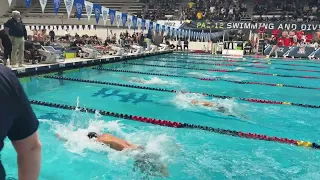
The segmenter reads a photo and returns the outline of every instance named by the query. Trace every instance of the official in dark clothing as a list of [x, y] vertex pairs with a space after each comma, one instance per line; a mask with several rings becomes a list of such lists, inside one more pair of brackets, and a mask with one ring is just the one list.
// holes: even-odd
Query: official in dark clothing
[[23, 67], [24, 57], [24, 38], [27, 36], [25, 27], [22, 22], [20, 16], [20, 12], [18, 11], [13, 11], [12, 14], [12, 18], [11, 18], [4, 24], [5, 30], [8, 33], [11, 40], [12, 46], [11, 61], [11, 65], [15, 67], [18, 67], [17, 63], [19, 63], [19, 67]]
[[188, 52], [188, 46], [189, 42], [187, 38], [185, 38], [184, 41], [184, 48], [183, 46], [184, 52], [186, 48]]
[[[17, 160], [19, 175], [18, 179], [38, 180], [41, 162], [41, 145], [39, 141], [37, 129], [38, 129], [39, 123], [31, 107], [28, 99], [18, 79], [10, 69], [0, 64], [0, 152], [4, 146], [4, 141], [7, 136], [17, 152]], [[0, 180], [5, 180], [5, 172], [0, 160]]]
[[[4, 53], [4, 57], [3, 58], [5, 66], [7, 62], [7, 60], [10, 58], [11, 59], [12, 48], [12, 44], [10, 39], [8, 35], [5, 31], [4, 29], [0, 31], [0, 36], [1, 42], [0, 46]], [[2, 48], [1, 46], [2, 43]]]
[[56, 41], [55, 40], [55, 33], [52, 29], [49, 33], [51, 43], [52, 42]]
[[224, 49], [230, 49], [230, 43], [231, 45], [231, 49], [234, 49], [234, 43], [233, 42], [235, 38], [235, 33], [232, 29], [229, 34], [229, 42], [227, 44], [227, 48]]

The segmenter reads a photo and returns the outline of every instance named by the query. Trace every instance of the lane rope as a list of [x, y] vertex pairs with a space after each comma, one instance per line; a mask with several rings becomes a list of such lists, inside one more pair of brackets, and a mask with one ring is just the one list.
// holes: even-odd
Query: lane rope
[[250, 98], [243, 98], [228, 96], [217, 95], [213, 94], [201, 93], [182, 91], [172, 90], [169, 89], [157, 88], [142, 86], [133, 85], [129, 84], [124, 84], [108, 82], [99, 81], [95, 80], [84, 79], [65, 77], [59, 76], [45, 75], [44, 78], [48, 78], [52, 79], [63, 80], [78, 82], [81, 82], [95, 84], [99, 84], [115, 86], [119, 86], [128, 88], [132, 88], [149, 90], [166, 92], [175, 93], [188, 93], [201, 94], [205, 96], [213, 97], [223, 99], [237, 99], [249, 102], [256, 103], [271, 104], [284, 105], [288, 105], [304, 107], [309, 108], [320, 108], [320, 106], [318, 105], [303, 104], [299, 103], [286, 102], [269, 100], [258, 99]]
[[167, 68], [181, 69], [196, 70], [206, 71], [217, 72], [229, 72], [240, 73], [251, 74], [267, 76], [276, 76], [280, 77], [297, 78], [314, 79], [320, 79], [320, 77], [312, 76], [299, 76], [289, 75], [273, 74], [261, 72], [254, 72], [235, 70], [231, 70], [213, 69], [197, 68], [183, 67], [179, 66], [163, 65], [157, 65], [138, 63], [124, 63], [126, 64], [140, 66], [160, 67]]
[[266, 60], [266, 62], [254, 60], [253, 61], [243, 60], [225, 60], [209, 59], [189, 59], [187, 60], [196, 61], [209, 61], [213, 62], [211, 61], [224, 62], [231, 62], [248, 63], [264, 64], [273, 65], [271, 64], [280, 65], [285, 65], [301, 67], [305, 67], [320, 68], [320, 66], [308, 65], [306, 65], [287, 63], [269, 62], [271, 61]]
[[210, 126], [204, 126], [192, 124], [177, 122], [167, 120], [157, 119], [139, 116], [137, 116], [121, 113], [110, 112], [102, 110], [95, 110], [97, 109], [78, 107], [69, 105], [40, 101], [34, 100], [30, 100], [30, 104], [68, 110], [73, 110], [78, 109], [82, 112], [86, 112], [94, 114], [98, 111], [101, 115], [108, 116], [130, 120], [145, 123], [168, 127], [175, 128], [197, 129], [200, 130], [207, 131], [219, 134], [237, 137], [241, 138], [252, 139], [256, 140], [269, 141], [285, 144], [298, 146], [311, 148], [316, 149], [320, 149], [320, 145], [319, 144], [307, 141], [297, 140], [279, 137], [274, 137], [266, 135], [259, 134], [253, 133], [246, 133], [244, 132], [225, 129], [209, 127]]
[[[192, 62], [181, 60], [175, 60], [177, 61], [169, 60], [149, 60], [147, 61], [164, 62], [180, 63], [195, 64], [202, 64], [207, 65], [220, 66], [237, 67], [244, 67], [257, 68], [261, 69], [262, 68], [268, 68], [270, 67], [264, 66], [247, 65], [228, 64], [218, 64], [214, 63], [198, 62]], [[294, 71], [311, 72], [317, 72], [319, 73], [320, 71], [314, 70], [295, 69], [287, 68], [275, 68], [275, 67], [271, 69], [283, 70]]]
[[94, 67], [91, 69], [99, 70], [115, 72], [121, 72], [137, 74], [151, 75], [160, 76], [172, 77], [187, 78], [192, 78], [205, 81], [222, 81], [240, 84], [251, 84], [268, 86], [279, 87], [287, 87], [294, 88], [305, 89], [320, 90], [320, 88], [312, 87], [300, 86], [296, 85], [278, 84], [262, 82], [241, 81], [230, 80], [219, 77], [215, 78], [204, 78], [188, 76], [180, 75], [169, 74], [153, 73], [136, 71], [126, 70], [112, 69], [100, 67]]

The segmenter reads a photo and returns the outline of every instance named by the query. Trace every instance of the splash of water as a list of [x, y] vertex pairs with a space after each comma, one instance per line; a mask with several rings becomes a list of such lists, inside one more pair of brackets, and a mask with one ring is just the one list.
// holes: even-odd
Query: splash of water
[[246, 68], [241, 67], [237, 67], [233, 70], [235, 70], [239, 71], [240, 70], [244, 70]]
[[209, 74], [202, 73], [198, 72], [189, 72], [185, 74], [189, 75], [193, 75], [199, 77], [212, 77], [212, 73], [211, 75]]
[[238, 116], [239, 112], [240, 112], [244, 111], [243, 107], [242, 107], [236, 102], [232, 99], [206, 99], [206, 97], [200, 94], [188, 93], [178, 93], [172, 101], [172, 103], [176, 105], [178, 108], [183, 109], [196, 110], [200, 110], [217, 111], [219, 107], [214, 106], [212, 107], [208, 107], [199, 105], [195, 105], [191, 102], [195, 100], [201, 102], [206, 102], [218, 105], [218, 106], [223, 107], [227, 110], [226, 114], [228, 114]]
[[178, 85], [180, 84], [176, 81], [172, 80], [168, 81], [169, 80], [164, 80], [158, 77], [153, 77], [148, 80], [143, 78], [131, 77], [130, 80], [132, 82], [136, 82], [144, 84], [155, 85]]

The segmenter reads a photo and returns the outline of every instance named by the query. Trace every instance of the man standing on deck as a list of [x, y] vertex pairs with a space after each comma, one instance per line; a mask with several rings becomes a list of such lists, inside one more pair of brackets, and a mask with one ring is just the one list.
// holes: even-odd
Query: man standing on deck
[[[41, 145], [39, 141], [37, 129], [38, 129], [39, 123], [31, 107], [28, 99], [18, 79], [10, 69], [0, 64], [0, 152], [4, 145], [4, 141], [7, 136], [10, 139], [17, 153], [18, 175], [18, 180], [37, 180], [39, 176], [41, 161]], [[5, 180], [5, 172], [0, 159], [0, 180]]]
[[12, 14], [12, 18], [9, 19], [4, 25], [6, 33], [9, 34], [10, 39], [11, 39], [12, 46], [11, 63], [12, 66], [16, 67], [20, 66], [23, 67], [24, 57], [24, 39], [27, 35], [25, 27], [21, 20], [20, 13], [19, 11], [13, 11]]

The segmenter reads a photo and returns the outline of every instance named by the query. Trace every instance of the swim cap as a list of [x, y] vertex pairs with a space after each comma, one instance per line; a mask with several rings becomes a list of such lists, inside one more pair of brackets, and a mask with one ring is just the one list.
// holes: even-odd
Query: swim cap
[[87, 136], [89, 137], [89, 139], [93, 138], [97, 138], [97, 133], [93, 132], [90, 132], [90, 134], [89, 132]]

